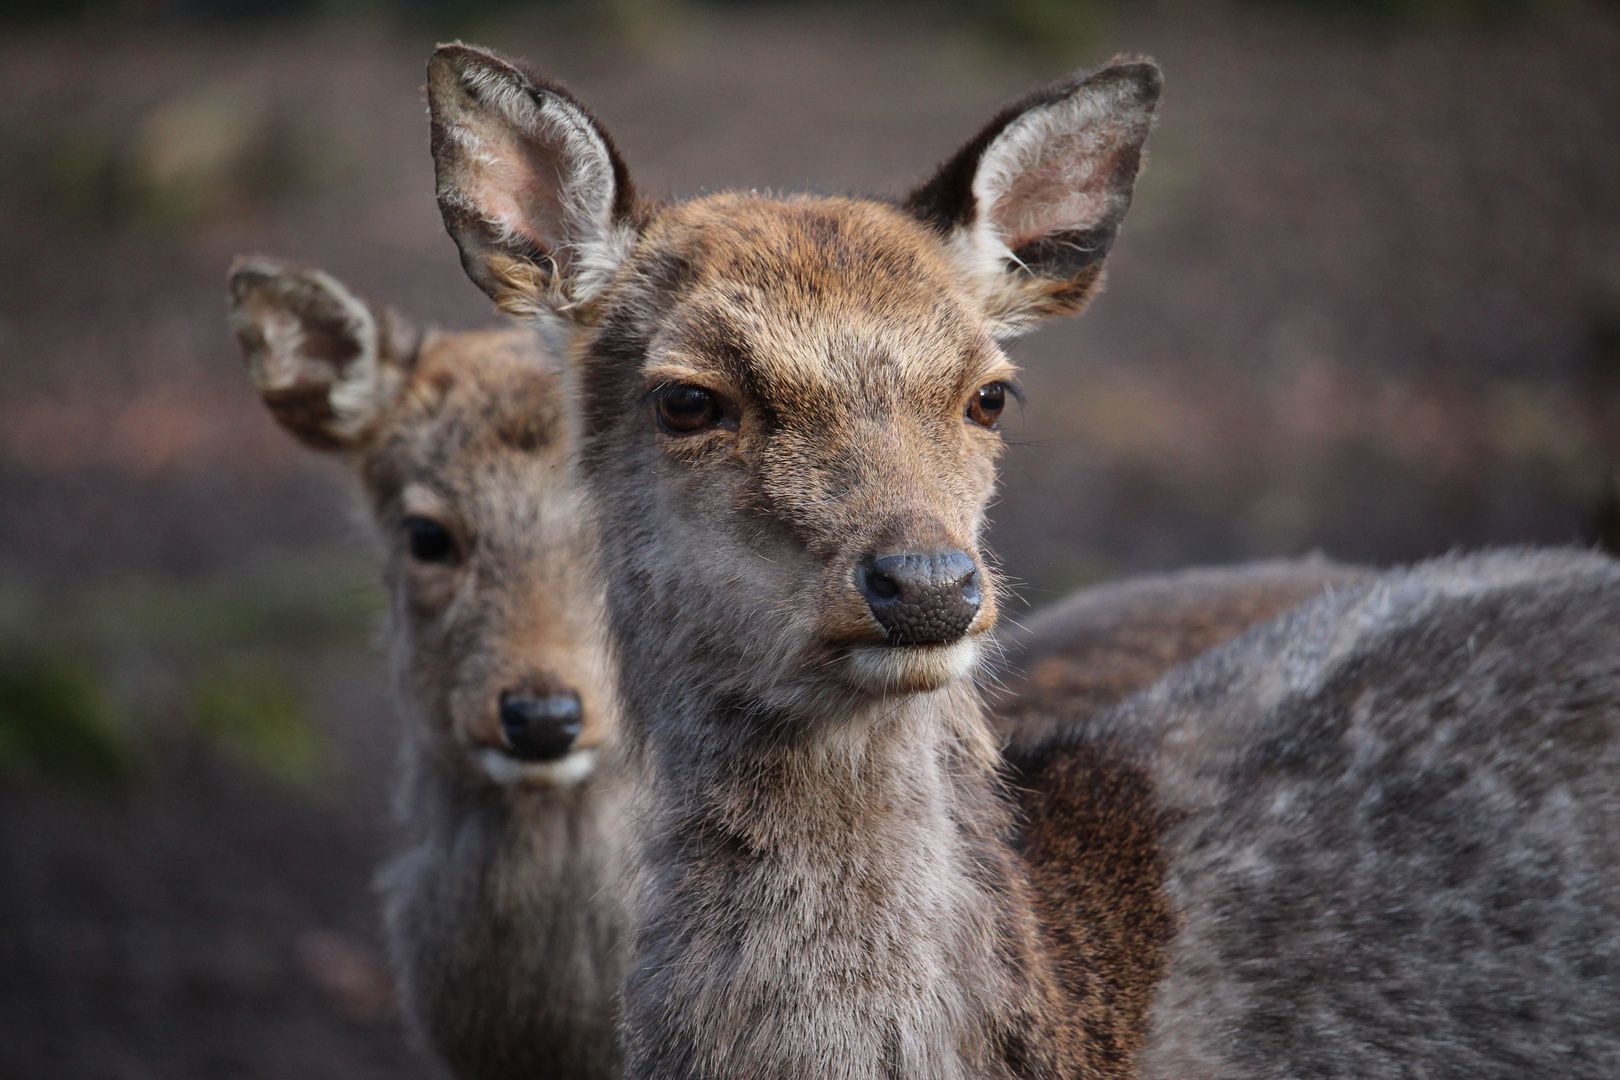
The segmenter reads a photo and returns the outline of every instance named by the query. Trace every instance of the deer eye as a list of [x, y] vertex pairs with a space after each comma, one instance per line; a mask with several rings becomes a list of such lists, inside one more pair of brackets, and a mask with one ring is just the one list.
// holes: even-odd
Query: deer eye
[[723, 419], [723, 411], [714, 394], [703, 387], [691, 384], [676, 384], [659, 393], [657, 406], [659, 424], [665, 431], [676, 434], [690, 434], [718, 424]]
[[979, 388], [970, 399], [966, 409], [966, 417], [979, 425], [993, 430], [998, 426], [998, 422], [1006, 404], [1007, 386], [1001, 382], [993, 382]]
[[454, 561], [457, 554], [455, 542], [449, 531], [438, 522], [424, 516], [414, 515], [405, 518], [403, 524], [412, 558], [427, 563], [449, 563]]

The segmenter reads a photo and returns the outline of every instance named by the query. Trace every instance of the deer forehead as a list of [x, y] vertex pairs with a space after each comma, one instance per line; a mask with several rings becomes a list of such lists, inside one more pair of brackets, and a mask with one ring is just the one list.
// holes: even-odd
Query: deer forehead
[[364, 456], [362, 474], [373, 497], [388, 503], [413, 490], [436, 490], [439, 506], [420, 510], [400, 503], [400, 513], [460, 519], [463, 526], [473, 527], [495, 507], [534, 503], [564, 482], [567, 450], [558, 374], [521, 357], [503, 357], [498, 351], [461, 349], [440, 356], [426, 349], [397, 406]]
[[654, 224], [637, 254], [642, 306], [649, 310], [644, 370], [654, 380], [710, 376], [772, 408], [785, 422], [801, 409], [824, 421], [827, 408], [846, 413], [852, 406], [953, 403], [982, 375], [1007, 365], [982, 324], [937, 235], [894, 207], [862, 200], [807, 197], [779, 199], [725, 193], [667, 210]]
[[394, 429], [417, 454], [429, 457], [436, 467], [514, 454], [561, 452], [565, 425], [562, 413], [560, 375], [555, 369], [538, 365], [532, 354], [498, 351], [499, 339], [478, 353], [463, 342], [437, 353], [424, 354]]

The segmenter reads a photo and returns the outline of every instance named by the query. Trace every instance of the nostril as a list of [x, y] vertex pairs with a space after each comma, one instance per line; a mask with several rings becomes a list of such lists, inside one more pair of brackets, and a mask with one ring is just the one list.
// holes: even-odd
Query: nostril
[[887, 602], [898, 598], [903, 592], [901, 582], [877, 566], [875, 560], [868, 560], [861, 566], [861, 587], [869, 602]]
[[577, 693], [569, 692], [545, 694], [510, 690], [502, 693], [499, 702], [499, 718], [507, 744], [513, 756], [523, 761], [553, 761], [568, 754], [582, 730], [582, 704]]
[[961, 587], [963, 600], [976, 608], [982, 604], [982, 596], [977, 568], [973, 568], [964, 580]]

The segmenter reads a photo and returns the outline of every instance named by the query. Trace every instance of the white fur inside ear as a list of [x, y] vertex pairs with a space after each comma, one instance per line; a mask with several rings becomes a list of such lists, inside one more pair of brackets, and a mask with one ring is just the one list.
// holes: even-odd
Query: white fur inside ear
[[360, 351], [345, 366], [333, 383], [329, 398], [333, 416], [333, 425], [339, 434], [349, 438], [357, 436], [395, 396], [399, 388], [400, 374], [393, 366], [382, 364], [380, 356], [380, 337], [375, 316], [369, 307], [335, 279], [322, 275], [324, 285], [342, 302], [349, 316]]
[[1117, 186], [1114, 175], [1121, 153], [1140, 144], [1152, 113], [1130, 99], [1131, 89], [1123, 83], [1107, 82], [1100, 85], [1083, 84], [1063, 98], [1031, 109], [1011, 122], [983, 151], [971, 185], [975, 208], [973, 223], [950, 238], [953, 253], [979, 287], [987, 311], [1003, 320], [1000, 331], [1011, 334], [1022, 330], [1029, 320], [1018, 315], [1025, 284], [1006, 271], [1009, 264], [1018, 264], [1015, 250], [1046, 237], [1089, 230], [1123, 214], [1131, 189]]
[[[345, 441], [355, 439], [398, 394], [402, 376], [393, 365], [381, 362], [378, 321], [369, 306], [334, 278], [320, 271], [304, 271], [296, 276], [279, 278], [276, 289], [262, 289], [246, 297], [232, 312], [233, 323], [254, 325], [264, 343], [248, 357], [251, 377], [259, 393], [267, 395], [313, 385], [326, 387], [330, 418], [325, 422], [329, 434]], [[316, 290], [323, 305], [342, 313], [342, 325], [333, 327], [328, 310], [317, 315], [306, 310], [314, 301], [310, 290]], [[340, 342], [331, 340], [335, 332], [342, 334]]]
[[596, 765], [596, 751], [592, 749], [577, 750], [556, 761], [550, 762], [523, 762], [500, 750], [486, 747], [476, 751], [476, 760], [489, 778], [501, 786], [521, 784], [538, 787], [567, 787], [585, 780], [594, 772]]
[[1007, 249], [1016, 248], [1051, 233], [1089, 228], [1103, 220], [1111, 206], [1105, 167], [1113, 164], [1118, 142], [1117, 122], [1107, 94], [1086, 93], [1083, 88], [1063, 99], [1019, 116], [986, 150], [971, 187], [979, 212], [976, 224]]
[[610, 152], [589, 118], [568, 100], [543, 90], [536, 96], [504, 74], [493, 70], [475, 70], [466, 75], [469, 88], [505, 123], [505, 131], [463, 120], [451, 131], [467, 160], [475, 164], [471, 190], [450, 195], [492, 225], [498, 245], [521, 248], [535, 246], [548, 253], [555, 264], [549, 305], [562, 312], [591, 300], [605, 288], [633, 246], [634, 230], [614, 222], [616, 179]]

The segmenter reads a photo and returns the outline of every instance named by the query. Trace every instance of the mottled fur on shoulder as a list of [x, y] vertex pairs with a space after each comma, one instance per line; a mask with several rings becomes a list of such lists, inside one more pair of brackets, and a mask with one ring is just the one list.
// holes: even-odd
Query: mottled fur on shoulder
[[1119, 707], [1052, 739], [1032, 756], [1063, 759], [1071, 747], [1099, 748], [1143, 774], [1171, 822], [1162, 850], [1179, 923], [1141, 1064], [1145, 1077], [1614, 1076], [1620, 1068], [1620, 662], [1620, 567], [1606, 558], [1574, 552], [1502, 552], [1440, 560], [1338, 589], [1204, 656]]
[[527, 328], [408, 335], [399, 317], [379, 313], [328, 275], [256, 258], [239, 263], [232, 276], [232, 318], [256, 384], [276, 419], [308, 445], [342, 452], [361, 480], [385, 554], [393, 662], [404, 719], [404, 778], [397, 804], [408, 847], [378, 876], [388, 935], [406, 1019], [462, 1080], [503, 1080], [544, 1076], [607, 1079], [618, 1072], [615, 995], [623, 971], [626, 910], [618, 878], [629, 773], [615, 746], [617, 714], [595, 573], [595, 530], [575, 481], [560, 366]]
[[1001, 648], [983, 679], [999, 730], [1006, 739], [1028, 745], [1080, 716], [1091, 716], [1139, 691], [1176, 666], [1316, 596], [1362, 580], [1370, 571], [1315, 556], [1135, 577], [1080, 590], [1028, 616], [1000, 636]]

